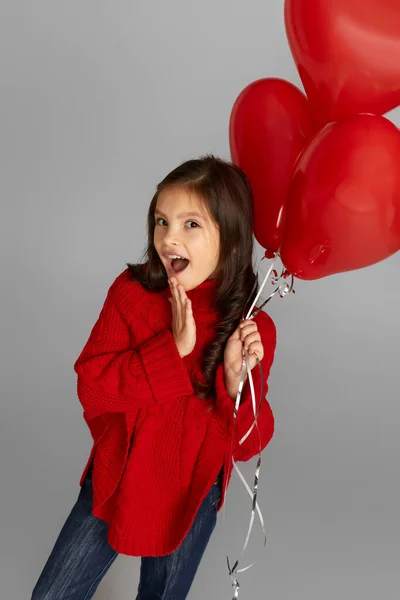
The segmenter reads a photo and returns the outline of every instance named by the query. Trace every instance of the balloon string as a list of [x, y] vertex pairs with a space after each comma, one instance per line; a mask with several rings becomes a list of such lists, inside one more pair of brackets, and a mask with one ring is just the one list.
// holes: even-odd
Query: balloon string
[[[242, 345], [242, 366], [239, 384], [233, 412], [234, 416], [231, 437], [231, 461], [243, 484], [252, 499], [252, 507], [247, 535], [238, 559], [234, 563], [231, 568], [228, 555], [227, 562], [229, 575], [232, 581], [232, 586], [234, 590], [233, 600], [238, 600], [240, 585], [236, 575], [251, 568], [255, 562], [239, 570], [239, 562], [248, 545], [254, 522], [256, 509], [259, 517], [262, 530], [264, 534], [264, 548], [267, 541], [263, 517], [257, 499], [261, 458], [261, 437], [258, 425], [258, 419], [264, 395], [264, 378], [261, 363], [257, 357], [257, 362], [260, 372], [261, 387], [258, 407], [256, 411], [256, 403], [254, 385], [250, 367], [248, 353]], [[235, 426], [243, 387], [245, 382], [245, 371], [247, 371], [254, 417], [254, 422], [239, 442], [239, 446], [243, 444], [255, 425], [258, 433], [259, 447], [258, 457], [254, 478], [253, 492], [233, 458], [233, 446]], [[246, 316], [243, 310], [242, 319], [252, 319], [271, 299], [277, 293], [282, 297], [289, 293], [295, 293], [293, 286], [293, 276], [284, 268], [279, 276], [274, 267], [279, 253], [274, 253], [274, 259]], [[290, 284], [285, 281], [277, 287], [263, 303], [253, 312], [256, 302], [272, 273], [271, 282], [275, 285], [281, 279], [286, 279], [290, 276], [291, 280]], [[265, 254], [260, 261], [257, 271], [257, 275], [246, 306], [251, 298], [258, 284], [258, 274], [262, 261], [266, 258]], [[226, 501], [223, 508], [223, 520], [226, 520]], [[224, 497], [226, 497], [227, 485], [226, 480]]]

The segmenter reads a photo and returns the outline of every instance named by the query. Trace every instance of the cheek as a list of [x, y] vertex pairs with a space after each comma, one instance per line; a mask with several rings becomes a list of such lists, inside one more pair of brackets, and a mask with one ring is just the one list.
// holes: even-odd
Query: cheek
[[214, 233], [213, 235], [210, 234], [205, 237], [205, 245], [207, 248], [213, 260], [217, 260], [218, 259], [219, 251], [219, 240], [218, 236]]
[[153, 235], [153, 242], [155, 246], [159, 245], [162, 239], [162, 233], [159, 228], [155, 228]]
[[219, 245], [219, 241], [214, 239], [212, 242], [212, 247], [211, 245], [213, 256], [215, 261], [218, 261], [220, 248]]

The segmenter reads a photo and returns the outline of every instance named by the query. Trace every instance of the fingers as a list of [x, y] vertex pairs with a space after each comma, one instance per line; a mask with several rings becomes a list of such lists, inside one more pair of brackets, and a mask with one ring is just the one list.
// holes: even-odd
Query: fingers
[[258, 330], [257, 325], [253, 320], [247, 319], [249, 320], [243, 320], [234, 331], [229, 338], [229, 340], [240, 340], [244, 341], [247, 335], [250, 333]]
[[175, 291], [175, 287], [173, 281], [169, 279], [168, 278], [168, 282], [171, 292], [171, 298], [169, 299], [171, 303], [173, 314], [175, 313], [176, 303]]
[[262, 342], [261, 338], [257, 325], [254, 321], [249, 319], [241, 322], [239, 326], [240, 334], [240, 338], [243, 342], [244, 347], [248, 352], [250, 354], [255, 354], [261, 360], [263, 357], [264, 351]]
[[189, 299], [188, 299], [183, 285], [178, 283], [178, 281], [174, 278], [170, 278], [168, 282], [170, 286], [172, 296], [171, 301], [172, 307], [174, 311], [174, 317], [179, 321], [179, 325], [182, 326], [185, 322], [187, 311], [187, 306], [189, 305], [191, 315], [191, 304]]
[[239, 327], [240, 331], [243, 331], [244, 329], [249, 330], [257, 329], [257, 323], [252, 319], [247, 319], [240, 322]]
[[178, 288], [180, 287], [176, 279], [172, 277], [169, 281], [170, 289], [171, 289], [172, 297], [178, 307], [179, 305], [180, 307], [181, 301], [180, 293]]
[[256, 323], [252, 320], [243, 320], [239, 325], [239, 331], [240, 338], [243, 342], [251, 333], [258, 332], [258, 328]]
[[245, 349], [247, 350], [252, 343], [257, 342], [261, 342], [261, 337], [258, 331], [254, 331], [244, 336], [243, 341]]
[[248, 354], [252, 355], [256, 355], [261, 361], [264, 355], [264, 351], [262, 343], [257, 341], [258, 342], [255, 342], [251, 343], [248, 349]]
[[186, 293], [184, 289], [183, 285], [178, 285], [177, 287], [179, 298], [183, 309], [184, 306], [185, 308], [186, 302], [186, 297], [187, 299]]

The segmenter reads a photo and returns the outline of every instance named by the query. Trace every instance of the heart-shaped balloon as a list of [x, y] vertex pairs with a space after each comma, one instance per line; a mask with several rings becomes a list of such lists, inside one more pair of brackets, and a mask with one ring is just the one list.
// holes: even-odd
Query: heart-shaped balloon
[[281, 251], [282, 262], [293, 275], [303, 279], [316, 279], [339, 272], [349, 271], [371, 265], [388, 257], [400, 249], [400, 132], [391, 122], [382, 116], [368, 115], [359, 115], [340, 122], [328, 124], [318, 134], [301, 156], [296, 166], [288, 197]]
[[308, 102], [304, 94], [294, 85], [284, 80], [276, 78], [265, 78], [253, 82], [244, 89], [236, 100], [231, 113], [229, 130], [232, 161], [240, 167], [248, 177], [253, 192], [254, 232], [256, 238], [263, 248], [277, 251], [281, 243], [283, 220], [283, 209], [296, 160], [316, 128], [312, 123]]
[[285, 24], [290, 47], [310, 103], [320, 125], [359, 113], [383, 114], [400, 104], [400, 0], [285, 0]]

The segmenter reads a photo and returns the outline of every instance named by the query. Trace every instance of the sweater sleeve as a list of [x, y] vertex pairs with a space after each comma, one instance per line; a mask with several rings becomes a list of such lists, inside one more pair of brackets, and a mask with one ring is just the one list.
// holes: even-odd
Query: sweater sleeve
[[89, 338], [74, 365], [74, 370], [77, 374], [77, 389], [78, 397], [88, 418], [92, 418], [107, 412], [129, 412], [150, 406], [155, 403], [172, 401], [179, 396], [193, 394], [193, 388], [188, 371], [179, 353], [170, 328], [155, 335], [138, 347], [132, 339], [134, 335], [112, 296], [110, 288], [100, 314], [91, 331]]
[[[276, 345], [276, 330], [275, 325], [271, 318], [261, 311], [255, 318], [264, 348], [264, 356], [261, 362], [262, 371], [264, 383], [262, 404], [257, 420], [261, 443], [261, 452], [267, 445], [274, 434], [274, 417], [270, 405], [265, 396], [268, 392], [268, 380], [274, 357]], [[259, 438], [256, 425], [252, 429], [245, 441], [239, 446], [240, 440], [250, 428], [254, 421], [254, 415], [250, 387], [248, 377], [242, 389], [241, 399], [235, 423], [233, 443], [233, 457], [235, 461], [248, 461], [259, 452]], [[227, 393], [225, 384], [223, 362], [218, 367], [216, 374], [216, 394], [219, 417], [230, 439], [233, 425], [233, 414], [235, 402]], [[260, 369], [257, 364], [251, 371], [255, 394], [256, 412], [260, 401], [261, 385], [261, 376]]]

